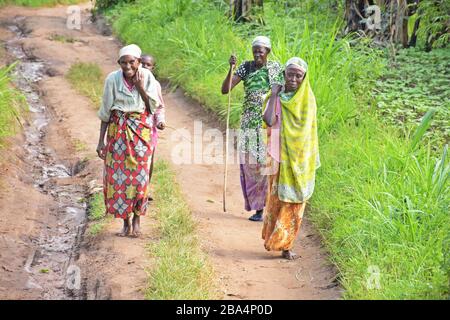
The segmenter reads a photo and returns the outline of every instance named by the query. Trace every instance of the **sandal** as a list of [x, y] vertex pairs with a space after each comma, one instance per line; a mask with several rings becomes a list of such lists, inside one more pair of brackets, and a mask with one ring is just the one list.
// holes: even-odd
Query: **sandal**
[[250, 217], [249, 218], [250, 221], [257, 221], [255, 222], [263, 221], [263, 217], [262, 213], [256, 213], [254, 214]]

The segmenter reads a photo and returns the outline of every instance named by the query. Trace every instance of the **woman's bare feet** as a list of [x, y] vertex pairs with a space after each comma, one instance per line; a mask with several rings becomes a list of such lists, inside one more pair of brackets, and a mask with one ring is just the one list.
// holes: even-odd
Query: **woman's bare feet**
[[121, 232], [117, 233], [116, 235], [120, 237], [122, 237], [129, 236], [131, 233], [131, 228], [130, 219], [123, 219], [124, 223]]
[[293, 252], [289, 250], [283, 250], [282, 253], [282, 257], [289, 260], [294, 260], [299, 258], [299, 256]]
[[131, 236], [136, 238], [140, 236], [141, 236], [140, 227], [140, 216], [138, 215], [134, 215], [132, 223], [133, 230]]

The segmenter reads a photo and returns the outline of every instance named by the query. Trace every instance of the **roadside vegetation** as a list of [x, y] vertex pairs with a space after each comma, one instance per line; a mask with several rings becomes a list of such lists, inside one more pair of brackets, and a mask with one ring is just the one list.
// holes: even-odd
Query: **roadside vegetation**
[[67, 73], [66, 77], [74, 88], [80, 94], [88, 97], [96, 108], [100, 107], [102, 91], [103, 89], [104, 77], [102, 72], [100, 68], [97, 64], [93, 63], [77, 62], [72, 65]]
[[22, 125], [21, 119], [25, 114], [26, 101], [24, 96], [15, 88], [11, 82], [11, 71], [15, 68], [15, 64], [5, 67], [1, 67], [0, 70], [0, 150], [5, 146], [5, 138], [13, 136]]

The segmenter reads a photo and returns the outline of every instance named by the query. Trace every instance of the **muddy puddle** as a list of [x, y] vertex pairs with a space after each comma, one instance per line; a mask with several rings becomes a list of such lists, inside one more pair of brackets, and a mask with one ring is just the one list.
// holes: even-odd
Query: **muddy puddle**
[[29, 244], [33, 249], [24, 266], [29, 276], [26, 288], [32, 290], [38, 290], [41, 294], [42, 299], [85, 299], [81, 271], [77, 263], [79, 248], [85, 228], [86, 218], [86, 212], [85, 191], [82, 185], [71, 183], [72, 176], [79, 171], [79, 163], [73, 166], [59, 162], [54, 151], [45, 145], [46, 130], [51, 120], [47, 107], [39, 95], [37, 84], [42, 78], [46, 67], [43, 62], [27, 53], [22, 47], [21, 40], [27, 36], [23, 17], [11, 20], [8, 27], [16, 36], [6, 44], [7, 53], [19, 61], [14, 72], [14, 81], [27, 99], [30, 113], [28, 121], [24, 128], [25, 140], [24, 148], [27, 152], [27, 162], [31, 169], [34, 185], [39, 191], [52, 197], [53, 203], [49, 209], [52, 218], [43, 227], [39, 236], [30, 240]]

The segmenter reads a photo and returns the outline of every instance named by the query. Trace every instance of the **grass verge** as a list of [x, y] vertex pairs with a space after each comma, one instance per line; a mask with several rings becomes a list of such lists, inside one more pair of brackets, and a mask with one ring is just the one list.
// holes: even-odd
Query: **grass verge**
[[52, 34], [48, 39], [52, 41], [55, 41], [63, 43], [73, 43], [77, 41], [76, 39], [70, 36], [67, 36], [59, 34]]
[[150, 254], [156, 258], [156, 262], [150, 273], [149, 286], [146, 292], [146, 299], [157, 300], [175, 299], [179, 300], [210, 299], [214, 298], [214, 285], [212, 269], [208, 263], [205, 254], [201, 251], [198, 239], [195, 234], [195, 225], [188, 207], [181, 193], [180, 188], [175, 179], [175, 175], [170, 169], [167, 162], [159, 160], [155, 165], [155, 170], [153, 179], [155, 187], [155, 195], [156, 215], [160, 237], [158, 242], [150, 245]]
[[91, 222], [88, 227], [87, 234], [94, 237], [101, 233], [108, 222], [112, 219], [110, 215], [105, 216], [105, 209], [103, 193], [101, 192], [97, 192], [92, 195], [89, 199], [88, 206], [88, 220]]
[[5, 143], [5, 138], [12, 136], [17, 132], [17, 128], [22, 125], [20, 120], [24, 113], [26, 102], [25, 97], [16, 89], [11, 85], [10, 72], [15, 66], [15, 64], [8, 67], [0, 68], [0, 148], [3, 148]]
[[71, 66], [66, 76], [71, 84], [79, 94], [86, 96], [90, 99], [96, 108], [99, 108], [101, 102], [101, 98], [103, 89], [104, 76], [99, 66], [95, 63], [91, 63], [77, 62]]

